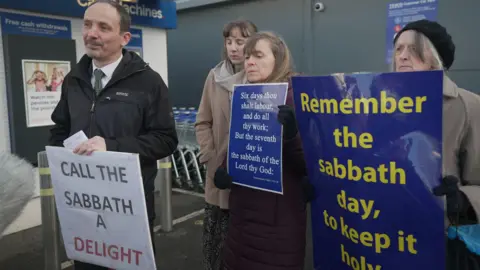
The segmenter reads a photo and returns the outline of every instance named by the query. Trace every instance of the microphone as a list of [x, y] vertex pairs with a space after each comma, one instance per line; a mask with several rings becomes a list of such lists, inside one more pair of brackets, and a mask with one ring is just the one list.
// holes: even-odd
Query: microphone
[[1, 238], [5, 230], [21, 213], [23, 209], [33, 196], [35, 188], [35, 182], [34, 167], [27, 161], [13, 154], [5, 152], [0, 152], [0, 238]]

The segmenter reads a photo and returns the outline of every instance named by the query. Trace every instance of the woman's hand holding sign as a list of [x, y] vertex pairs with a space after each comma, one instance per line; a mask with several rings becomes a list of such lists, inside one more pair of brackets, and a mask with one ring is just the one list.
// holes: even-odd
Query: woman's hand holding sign
[[442, 179], [441, 184], [433, 189], [434, 195], [439, 196], [446, 196], [446, 209], [447, 215], [451, 222], [454, 221], [455, 225], [461, 225], [473, 223], [477, 223], [476, 218], [474, 211], [470, 202], [466, 196], [459, 188], [459, 179], [454, 176], [448, 175]]
[[293, 107], [286, 105], [279, 105], [278, 121], [282, 124], [284, 128], [283, 133], [284, 131], [284, 138], [287, 140], [294, 138], [297, 134], [298, 131], [297, 124]]
[[214, 177], [214, 183], [217, 188], [222, 190], [230, 188], [233, 181], [232, 177], [228, 174], [227, 170], [223, 167], [219, 167], [216, 171]]
[[[286, 105], [278, 105], [279, 111], [277, 118], [279, 123], [283, 125], [284, 131], [284, 139], [287, 140], [293, 139], [297, 135], [298, 131], [297, 123], [295, 113], [293, 107]], [[302, 188], [304, 193], [305, 199], [306, 204], [311, 201], [315, 198], [315, 191], [313, 186], [306, 175], [302, 180]]]

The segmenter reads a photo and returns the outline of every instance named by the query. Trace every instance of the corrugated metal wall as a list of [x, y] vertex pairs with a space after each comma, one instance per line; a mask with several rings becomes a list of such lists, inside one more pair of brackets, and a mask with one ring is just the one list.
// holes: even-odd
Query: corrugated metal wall
[[[321, 0], [326, 8], [323, 12], [314, 12], [313, 7], [315, 0], [266, 0], [262, 1], [241, 1], [237, 4], [219, 5], [179, 12], [178, 17], [178, 28], [168, 34], [169, 84], [174, 105], [198, 106], [205, 78], [208, 72], [220, 59], [222, 44], [221, 30], [224, 24], [232, 19], [245, 18], [252, 20], [263, 30], [272, 30], [282, 35], [292, 51], [298, 71], [314, 74], [328, 74], [334, 72], [373, 71], [388, 71], [385, 61], [386, 47], [386, 21], [388, 0], [341, 1], [335, 0]], [[480, 56], [477, 52], [480, 47], [480, 38], [478, 34], [477, 19], [480, 8], [480, 0], [462, 0], [460, 6], [458, 0], [439, 0], [438, 21], [448, 28], [457, 46], [456, 60], [450, 73], [452, 78], [461, 86], [478, 93], [480, 92]]]

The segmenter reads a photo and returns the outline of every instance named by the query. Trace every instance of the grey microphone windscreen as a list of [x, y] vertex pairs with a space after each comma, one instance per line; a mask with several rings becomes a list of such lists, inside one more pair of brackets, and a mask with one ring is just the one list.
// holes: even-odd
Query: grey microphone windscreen
[[34, 167], [28, 162], [11, 153], [5, 152], [0, 152], [0, 238], [8, 226], [18, 217], [26, 205], [32, 198], [35, 188], [35, 182]]

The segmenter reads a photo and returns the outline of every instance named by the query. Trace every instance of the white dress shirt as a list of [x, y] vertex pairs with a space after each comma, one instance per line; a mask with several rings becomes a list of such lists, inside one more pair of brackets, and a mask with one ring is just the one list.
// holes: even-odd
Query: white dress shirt
[[[112, 77], [113, 74], [115, 70], [119, 64], [123, 57], [123, 55], [121, 55], [120, 58], [113, 62], [99, 69], [102, 70], [105, 75], [102, 79], [101, 81], [102, 83], [102, 88], [105, 87]], [[92, 75], [91, 80], [92, 86], [94, 86], [95, 80], [93, 73], [97, 68], [95, 65], [93, 61], [92, 62]]]

